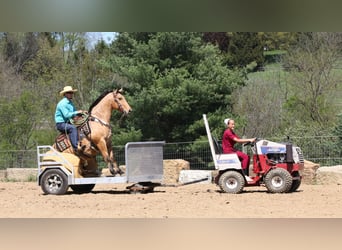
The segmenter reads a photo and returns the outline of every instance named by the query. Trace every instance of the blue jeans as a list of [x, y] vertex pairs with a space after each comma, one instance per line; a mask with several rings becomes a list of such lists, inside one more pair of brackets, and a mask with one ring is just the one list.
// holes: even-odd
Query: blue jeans
[[78, 134], [77, 129], [74, 125], [67, 123], [56, 123], [56, 127], [58, 131], [69, 134], [69, 136], [72, 146], [74, 150], [77, 149], [78, 141]]

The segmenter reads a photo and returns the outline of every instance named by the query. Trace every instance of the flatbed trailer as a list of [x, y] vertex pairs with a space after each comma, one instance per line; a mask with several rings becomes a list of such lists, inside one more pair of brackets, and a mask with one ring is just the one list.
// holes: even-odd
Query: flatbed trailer
[[151, 142], [130, 142], [125, 145], [125, 162], [126, 170], [124, 175], [118, 176], [105, 176], [98, 170], [94, 175], [96, 176], [81, 176], [78, 172], [78, 166], [80, 159], [76, 155], [58, 152], [52, 146], [46, 145], [37, 147], [38, 170], [37, 178], [38, 184], [42, 189], [45, 194], [61, 195], [66, 193], [69, 187], [75, 192], [80, 193], [90, 193], [96, 184], [107, 184], [134, 183], [127, 188], [134, 192], [146, 192], [153, 191], [153, 188], [160, 185], [163, 180], [163, 149], [164, 141], [153, 141]]

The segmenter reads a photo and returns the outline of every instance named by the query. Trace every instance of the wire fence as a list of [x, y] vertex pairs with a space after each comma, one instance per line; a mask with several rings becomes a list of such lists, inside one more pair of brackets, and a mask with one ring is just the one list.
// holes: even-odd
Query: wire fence
[[[299, 137], [291, 138], [292, 143], [300, 147], [304, 155], [304, 159], [320, 164], [322, 166], [342, 165], [342, 153], [341, 144], [342, 138], [330, 136], [325, 137]], [[163, 157], [165, 160], [170, 159], [182, 159], [188, 161], [190, 164], [190, 168], [194, 170], [202, 170], [213, 169], [214, 167], [208, 141], [199, 141], [195, 142], [166, 143], [163, 148]], [[15, 168], [37, 168], [37, 154], [36, 150], [20, 150], [18, 151], [0, 151], [0, 169]], [[125, 146], [117, 146], [113, 148], [116, 161], [120, 165], [125, 165]], [[99, 155], [97, 159], [100, 168], [105, 167], [102, 157]], [[287, 141], [279, 138], [266, 138], [269, 140], [277, 142]], [[237, 146], [242, 150], [244, 150], [251, 155], [250, 147], [241, 148], [241, 144]]]

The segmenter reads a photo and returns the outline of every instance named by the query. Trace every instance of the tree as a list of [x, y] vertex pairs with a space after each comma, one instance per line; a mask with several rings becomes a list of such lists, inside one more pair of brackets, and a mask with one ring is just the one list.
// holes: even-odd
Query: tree
[[289, 117], [288, 122], [290, 124], [294, 117], [304, 123], [312, 123], [325, 128], [330, 125], [335, 120], [336, 106], [335, 97], [338, 86], [339, 78], [338, 73], [335, 69], [340, 59], [342, 37], [342, 33], [334, 33], [320, 32], [318, 33], [300, 33], [296, 45], [290, 48], [287, 55], [284, 59], [284, 63], [288, 68], [291, 73], [291, 78], [289, 82], [289, 89], [290, 93], [286, 103], [286, 107], [290, 115], [285, 116], [285, 118]]
[[5, 59], [11, 62], [12, 65], [15, 69], [16, 74], [20, 74], [25, 64], [34, 57], [39, 49], [38, 44], [38, 33], [29, 32], [27, 33], [5, 33], [4, 38], [4, 51]]
[[297, 33], [295, 32], [261, 32], [260, 31], [259, 36], [262, 41], [263, 45], [266, 50], [288, 50], [290, 46], [293, 46], [295, 42], [296, 44]]
[[262, 66], [264, 61], [263, 52], [263, 45], [259, 37], [257, 32], [235, 32], [237, 33], [232, 33], [228, 49], [228, 65], [231, 67], [235, 67], [242, 68], [254, 62], [255, 62], [257, 68]]
[[203, 35], [203, 40], [206, 42], [214, 44], [212, 45], [217, 45], [222, 52], [227, 53], [229, 44], [229, 37], [227, 33], [225, 32], [205, 32]]
[[237, 129], [242, 130], [240, 134], [250, 137], [254, 137], [253, 136], [261, 138], [275, 135], [281, 131], [282, 127], [284, 111], [283, 110], [286, 94], [283, 88], [283, 84], [275, 82], [276, 74], [272, 74], [269, 80], [262, 78], [262, 79], [254, 77], [249, 80], [247, 85], [234, 91], [233, 96], [234, 106], [233, 110], [239, 120], [239, 125]]
[[[75, 99], [76, 106], [82, 109], [87, 109], [90, 103], [94, 98], [89, 94], [94, 86], [93, 84], [97, 79], [102, 77], [102, 72], [96, 70], [96, 58], [99, 54], [95, 51], [92, 53], [85, 49], [86, 42], [83, 38], [82, 34], [75, 34], [53, 33], [43, 32], [45, 33], [9, 33], [3, 36], [0, 43], [2, 50], [0, 57], [1, 62], [0, 71], [1, 90], [0, 99], [3, 104], [0, 108], [2, 113], [6, 114], [6, 109], [18, 108], [18, 110], [13, 111], [13, 115], [19, 117], [18, 112], [23, 109], [18, 103], [22, 103], [27, 108], [26, 113], [31, 115], [31, 108], [34, 115], [26, 116], [28, 126], [34, 130], [30, 131], [22, 129], [13, 130], [11, 129], [21, 127], [21, 120], [16, 119], [7, 125], [4, 122], [2, 125], [6, 134], [6, 139], [0, 138], [0, 144], [4, 143], [8, 146], [8, 141], [14, 142], [14, 146], [29, 147], [34, 139], [40, 142], [48, 143], [46, 139], [55, 137], [56, 132], [54, 128], [54, 112], [55, 106], [60, 98], [58, 94], [61, 89], [66, 85], [71, 85], [79, 89], [78, 95]], [[23, 95], [31, 95], [34, 102], [31, 104]], [[68, 47], [73, 49], [67, 51], [69, 60], [66, 60], [64, 51]], [[20, 141], [25, 137], [28, 141]], [[69, 41], [67, 47], [65, 41]], [[7, 99], [8, 95], [12, 99]], [[108, 72], [103, 73], [107, 76]]]
[[37, 127], [37, 125], [40, 121], [40, 114], [39, 110], [41, 106], [39, 104], [39, 99], [35, 97], [32, 93], [28, 92], [23, 92], [21, 96], [17, 99], [7, 100], [0, 100], [0, 139], [0, 148], [3, 150], [26, 150], [31, 148], [36, 145], [32, 143], [31, 137], [34, 131]]
[[217, 47], [203, 42], [201, 33], [186, 32], [164, 32], [160, 33], [149, 34], [148, 39], [141, 39], [137, 34], [123, 33], [118, 34], [117, 40], [110, 46], [115, 52], [107, 59], [101, 61], [103, 67], [110, 67], [113, 73], [120, 76], [116, 84], [124, 87], [128, 90], [130, 103], [134, 110], [128, 122], [128, 126], [141, 130], [143, 140], [190, 141], [197, 139], [200, 134], [204, 132], [203, 128], [202, 114], [218, 114], [221, 128], [223, 118], [231, 109], [231, 102], [230, 95], [236, 87], [244, 84], [242, 73], [238, 70], [229, 70], [225, 65], [223, 56]]

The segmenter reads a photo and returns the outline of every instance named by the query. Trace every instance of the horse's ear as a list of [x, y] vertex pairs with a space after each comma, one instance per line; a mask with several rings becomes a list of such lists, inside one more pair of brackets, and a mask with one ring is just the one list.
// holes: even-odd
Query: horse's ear
[[112, 91], [116, 94], [124, 92], [123, 91], [123, 90], [121, 87], [120, 89], [116, 89]]

